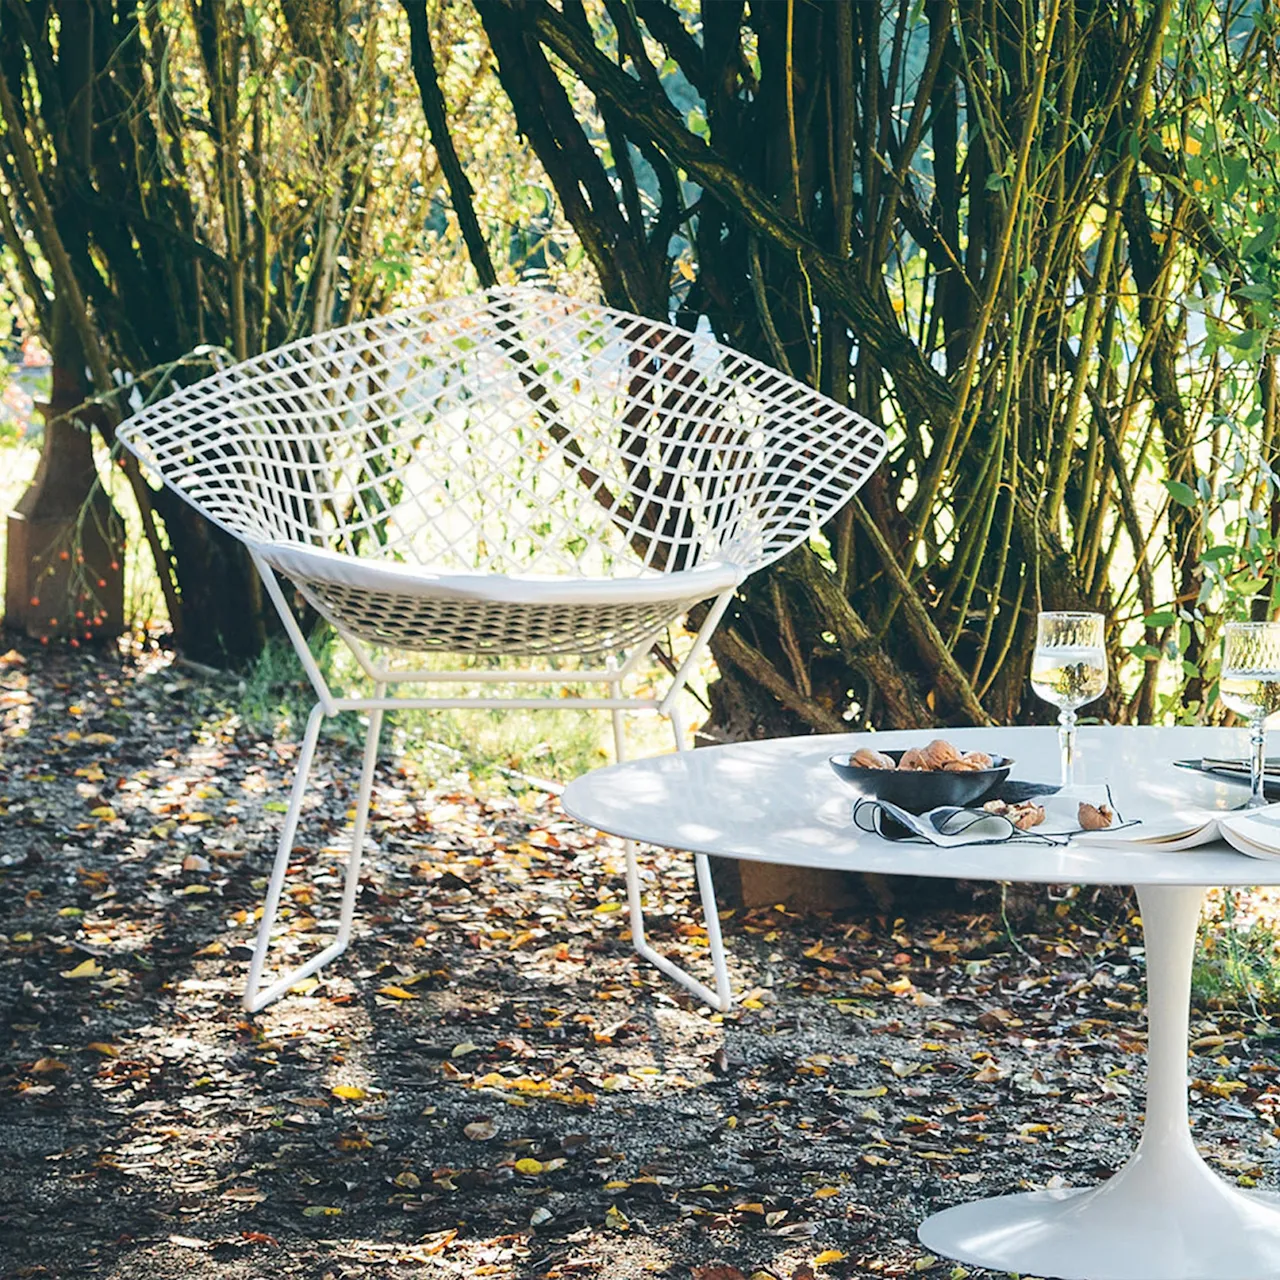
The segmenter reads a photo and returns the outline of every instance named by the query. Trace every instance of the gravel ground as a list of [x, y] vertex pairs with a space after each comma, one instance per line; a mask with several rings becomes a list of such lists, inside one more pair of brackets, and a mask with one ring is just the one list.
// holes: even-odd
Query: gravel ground
[[[967, 1198], [1106, 1178], [1129, 1151], [1141, 1107], [1144, 1044], [1142, 937], [1126, 914], [1081, 895], [1011, 929], [988, 897], [967, 909], [891, 918], [735, 911], [724, 922], [741, 1004], [721, 1018], [634, 960], [626, 941], [620, 847], [567, 821], [547, 791], [502, 779], [428, 775], [390, 757], [381, 763], [355, 943], [316, 980], [251, 1019], [237, 1003], [296, 747], [286, 731], [267, 738], [240, 723], [231, 687], [190, 674], [161, 654], [122, 659], [52, 653], [22, 642], [0, 659], [0, 1276], [250, 1280], [369, 1276], [667, 1277], [688, 1280], [983, 1274], [925, 1254], [913, 1234], [923, 1215]], [[1274, 1031], [1253, 1010], [1193, 1010], [1195, 1139], [1213, 1165], [1244, 1185], [1276, 1186]], [[277, 955], [305, 958], [330, 929], [354, 790], [355, 746], [325, 739], [298, 841]], [[647, 854], [654, 942], [695, 969], [706, 960], [687, 858]]]

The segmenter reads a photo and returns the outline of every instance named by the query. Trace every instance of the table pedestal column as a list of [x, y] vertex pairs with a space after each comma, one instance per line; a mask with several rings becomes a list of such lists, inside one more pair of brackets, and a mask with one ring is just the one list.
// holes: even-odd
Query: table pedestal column
[[1097, 1188], [1034, 1192], [960, 1205], [930, 1217], [919, 1227], [919, 1240], [934, 1253], [996, 1270], [1059, 1280], [1262, 1280], [1280, 1276], [1280, 1195], [1240, 1191], [1216, 1176], [1195, 1150], [1187, 1123], [1187, 1042], [1190, 981], [1202, 889], [1193, 887], [1141, 886], [1138, 893], [1146, 940], [1149, 1033], [1146, 1119], [1138, 1148], [1117, 1174]]

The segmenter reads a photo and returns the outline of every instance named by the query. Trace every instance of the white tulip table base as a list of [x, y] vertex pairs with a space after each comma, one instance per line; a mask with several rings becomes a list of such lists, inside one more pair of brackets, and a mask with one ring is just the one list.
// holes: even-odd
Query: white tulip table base
[[1147, 1108], [1143, 1131], [1135, 1153], [1116, 1175], [1096, 1188], [1037, 1191], [962, 1204], [930, 1216], [918, 1229], [919, 1240], [931, 1251], [966, 1263], [1024, 1276], [1060, 1280], [1264, 1280], [1280, 1276], [1280, 1195], [1236, 1189], [1213, 1172], [1193, 1147], [1187, 1108], [1187, 1037], [1191, 971], [1202, 892], [1200, 887], [1147, 885], [1137, 888], [1146, 941], [1149, 1025]]

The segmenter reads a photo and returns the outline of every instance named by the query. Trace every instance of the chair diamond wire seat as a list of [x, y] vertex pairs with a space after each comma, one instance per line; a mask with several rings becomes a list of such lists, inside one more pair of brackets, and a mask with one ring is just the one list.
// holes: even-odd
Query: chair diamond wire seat
[[[882, 459], [888, 444], [879, 427], [781, 373], [696, 332], [533, 289], [515, 287], [426, 305], [320, 333], [218, 371], [124, 420], [117, 434], [147, 468], [221, 529], [245, 543], [318, 698], [306, 726], [243, 1000], [255, 1012], [342, 952], [350, 940], [381, 720], [392, 708], [579, 708], [611, 710], [618, 758], [626, 757], [623, 711], [648, 708], [669, 718], [679, 750], [687, 746], [677, 699], [738, 585], [801, 543], [845, 504]], [[263, 987], [262, 977], [322, 719], [346, 710], [367, 712], [369, 724], [336, 939], [307, 962]], [[633, 944], [639, 953], [715, 1009], [728, 1010], [732, 998], [706, 855], [694, 857], [716, 983], [712, 992], [646, 941], [636, 847], [626, 846], [626, 877]], [[336, 695], [318, 669], [280, 585], [282, 576], [333, 626], [374, 686], [373, 697]], [[628, 691], [656, 636], [705, 599], [713, 601], [665, 692]], [[466, 695], [461, 684], [600, 689], [561, 697]], [[444, 671], [403, 665], [407, 655], [434, 652], [470, 657], [481, 665]], [[402, 686], [447, 686], [436, 693], [387, 694]], [[484, 664], [492, 657], [523, 659], [519, 669]]]

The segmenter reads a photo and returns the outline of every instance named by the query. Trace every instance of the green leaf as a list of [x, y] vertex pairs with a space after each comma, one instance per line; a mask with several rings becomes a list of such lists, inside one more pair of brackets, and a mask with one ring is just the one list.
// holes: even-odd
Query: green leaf
[[1156, 628], [1172, 625], [1176, 620], [1176, 616], [1172, 611], [1160, 610], [1147, 615], [1143, 620], [1145, 626]]
[[1166, 479], [1161, 482], [1169, 493], [1174, 501], [1188, 508], [1195, 508], [1199, 502], [1198, 494], [1191, 486], [1179, 481]]

